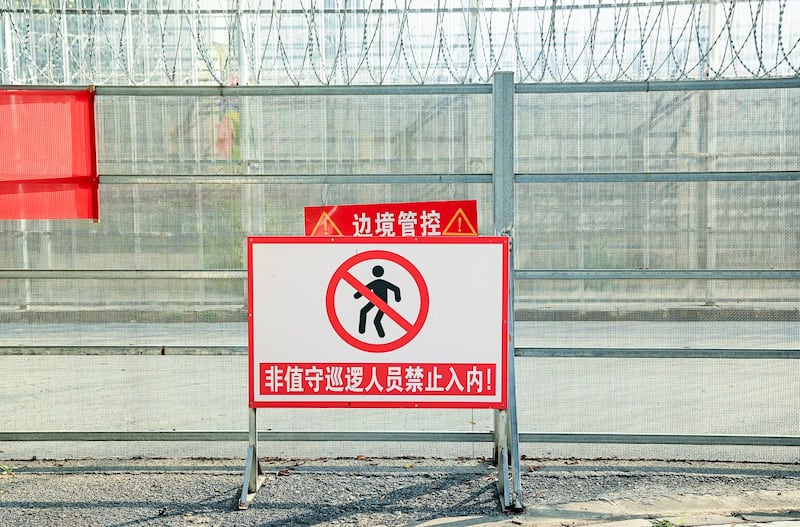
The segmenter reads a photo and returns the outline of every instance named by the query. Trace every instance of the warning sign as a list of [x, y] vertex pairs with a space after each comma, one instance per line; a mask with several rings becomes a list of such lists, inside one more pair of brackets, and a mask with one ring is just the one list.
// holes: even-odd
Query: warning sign
[[338, 237], [256, 237], [248, 239], [248, 255], [250, 407], [287, 406], [436, 407], [505, 408], [507, 402], [508, 241], [506, 237], [432, 238], [401, 238], [395, 239]]
[[305, 207], [305, 232], [307, 236], [374, 236], [391, 238], [400, 237], [461, 236], [478, 236], [477, 204], [475, 200], [452, 201], [323, 206]]

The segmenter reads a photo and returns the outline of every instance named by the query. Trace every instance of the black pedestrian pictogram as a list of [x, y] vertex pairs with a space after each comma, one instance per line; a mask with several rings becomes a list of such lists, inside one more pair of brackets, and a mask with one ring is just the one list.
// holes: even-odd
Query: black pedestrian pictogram
[[[383, 267], [379, 265], [375, 265], [372, 270], [373, 275], [376, 279], [366, 284], [366, 288], [373, 292], [379, 298], [388, 305], [389, 291], [394, 293], [395, 302], [400, 302], [401, 298], [400, 289], [395, 285], [381, 278], [384, 273]], [[359, 333], [363, 335], [366, 331], [366, 324], [368, 313], [375, 305], [370, 301], [360, 310], [359, 323]], [[385, 337], [385, 331], [381, 322], [385, 313], [379, 308], [373, 320], [378, 336], [381, 338]], [[360, 292], [356, 292], [353, 298], [358, 299], [363, 296]]]

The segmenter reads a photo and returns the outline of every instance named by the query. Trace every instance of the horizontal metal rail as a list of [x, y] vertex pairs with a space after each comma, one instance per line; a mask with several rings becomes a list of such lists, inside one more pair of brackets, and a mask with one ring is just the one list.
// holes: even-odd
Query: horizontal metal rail
[[[521, 443], [566, 443], [621, 444], [651, 444], [729, 446], [784, 446], [795, 447], [800, 446], [800, 436], [778, 436], [723, 434], [705, 435], [673, 434], [566, 433], [523, 433], [518, 434]], [[117, 431], [94, 432], [26, 431], [10, 432], [0, 432], [0, 442], [112, 442], [133, 441], [156, 442], [182, 442], [186, 441], [207, 442], [242, 442], [248, 440], [248, 433], [244, 431], [163, 431], [141, 432]], [[495, 439], [491, 432], [373, 432], [355, 431], [351, 432], [301, 431], [258, 431], [259, 441], [287, 442], [316, 441], [357, 442], [491, 442]]]
[[800, 88], [800, 78], [766, 79], [730, 79], [708, 80], [616, 82], [558, 83], [524, 83], [515, 85], [515, 93], [520, 94], [590, 93], [648, 92], [659, 91], [704, 91], [727, 90]]
[[246, 345], [208, 345], [204, 346], [162, 345], [55, 345], [0, 345], [0, 356], [20, 355], [33, 356], [49, 355], [74, 356], [119, 356], [158, 355], [181, 356], [214, 356], [247, 355], [248, 349]]
[[[198, 86], [107, 86], [99, 85], [91, 87], [98, 96], [118, 96], [141, 97], [165, 96], [309, 96], [350, 95], [364, 96], [399, 95], [443, 95], [492, 94], [492, 84], [476, 84], [372, 85], [324, 86], [228, 86], [220, 85]], [[607, 93], [671, 91], [703, 91], [800, 88], [800, 77], [766, 79], [712, 79], [706, 80], [606, 82], [542, 83], [518, 83], [514, 85], [514, 93], [519, 94]], [[90, 88], [85, 85], [46, 86], [26, 85], [0, 85], [0, 89], [54, 89], [73, 90]]]
[[788, 446], [793, 447], [800, 446], [800, 436], [781, 436], [722, 434], [708, 435], [666, 434], [632, 434], [596, 433], [519, 433], [520, 441], [528, 443], [587, 443], [610, 444], [643, 444], [648, 445], [661, 444], [680, 445], [739, 446]]
[[522, 173], [515, 175], [515, 183], [545, 183], [549, 184], [556, 183], [646, 183], [669, 182], [733, 182], [800, 181], [800, 171], [759, 171], [749, 172], [727, 171], [714, 171], [712, 172], [675, 172], [603, 173]]
[[61, 280], [88, 279], [111, 280], [168, 279], [185, 279], [189, 280], [204, 279], [247, 279], [247, 270], [160, 270], [152, 269], [146, 270], [112, 269], [49, 270], [41, 269], [0, 269], [0, 279], [48, 279]]
[[[617, 270], [515, 270], [514, 278], [520, 280], [706, 280], [800, 280], [800, 270], [680, 270], [658, 269], [621, 269]], [[154, 279], [247, 279], [247, 271], [239, 269], [199, 270], [147, 269], [138, 270], [124, 269], [0, 269], [0, 279], [46, 279], [50, 280], [73, 279], [123, 280]]]
[[414, 184], [433, 183], [446, 184], [457, 183], [474, 184], [478, 183], [489, 184], [493, 181], [491, 174], [423, 174], [401, 175], [393, 174], [305, 175], [270, 175], [266, 174], [196, 175], [171, 174], [167, 176], [130, 174], [106, 174], [99, 177], [100, 184], [207, 184], [211, 185], [226, 184], [351, 184]]
[[[97, 431], [75, 432], [45, 431], [39, 432], [19, 431], [21, 432], [0, 432], [0, 441], [92, 441], [168, 441], [248, 441], [248, 431], [156, 431], [144, 432], [122, 431]], [[397, 441], [412, 442], [493, 442], [493, 434], [489, 432], [386, 432], [296, 431], [258, 431], [259, 440], [268, 441], [348, 441], [393, 442]]]
[[515, 270], [514, 275], [515, 279], [524, 280], [650, 280], [800, 280], [800, 270], [758, 270], [754, 269], [746, 270], [680, 270], [658, 269], [620, 269], [618, 270]]
[[[800, 360], [800, 349], [707, 348], [636, 348], [614, 347], [516, 347], [514, 353], [515, 357], [522, 358], [636, 358], [659, 359], [677, 358], [767, 360], [781, 359]], [[0, 356], [17, 355], [35, 356], [43, 355], [96, 356], [161, 355], [175, 356], [194, 355], [210, 355], [214, 356], [245, 355], [249, 352], [246, 345], [175, 346], [177, 345], [56, 345], [0, 345]]]
[[604, 348], [596, 347], [516, 347], [514, 357], [554, 358], [643, 358], [654, 359], [677, 358], [724, 359], [789, 359], [800, 360], [800, 349], [734, 349], [712, 348], [631, 348], [609, 347]]
[[[492, 183], [492, 175], [483, 173], [469, 174], [386, 174], [364, 173], [366, 174], [326, 175], [313, 174], [303, 175], [239, 174], [219, 175], [170, 174], [169, 177], [156, 175], [138, 174], [103, 174], [99, 178], [102, 184], [299, 184], [404, 184], [439, 183], [488, 184]], [[515, 175], [515, 182], [520, 184], [595, 183], [647, 183], [670, 182], [775, 182], [800, 181], [800, 171], [769, 171], [743, 172], [663, 172], [629, 173], [522, 173]]]
[[254, 96], [294, 96], [298, 97], [321, 96], [388, 96], [411, 95], [415, 96], [436, 95], [459, 95], [492, 94], [492, 84], [428, 84], [424, 85], [381, 85], [317, 86], [221, 86], [94, 86], [97, 97], [110, 96], [142, 97], [163, 96], [210, 96], [231, 97]]

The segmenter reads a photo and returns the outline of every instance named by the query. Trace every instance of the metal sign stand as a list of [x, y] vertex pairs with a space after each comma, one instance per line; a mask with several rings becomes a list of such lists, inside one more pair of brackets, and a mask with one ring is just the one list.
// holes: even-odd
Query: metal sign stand
[[244, 480], [241, 495], [238, 506], [241, 511], [248, 508], [265, 479], [258, 455], [257, 416], [257, 408], [249, 408], [249, 442], [244, 473]]
[[[522, 512], [525, 508], [521, 500], [522, 492], [520, 476], [520, 460], [519, 449], [514, 365], [513, 324], [513, 278], [509, 283], [509, 310], [508, 333], [509, 342], [508, 351], [508, 408], [504, 410], [496, 410], [494, 417], [494, 461], [498, 470], [497, 488], [503, 511], [517, 513]], [[509, 241], [509, 275], [513, 277], [513, 240]]]
[[[471, 327], [479, 328], [480, 334], [490, 335], [488, 339], [478, 339], [476, 344], [461, 350], [475, 350], [483, 360], [493, 360], [499, 366], [494, 370], [492, 386], [503, 386], [498, 391], [493, 390], [482, 400], [459, 401], [459, 406], [465, 408], [496, 408], [495, 419], [494, 454], [498, 472], [497, 489], [503, 511], [518, 512], [524, 509], [520, 500], [521, 494], [516, 418], [516, 403], [514, 381], [513, 349], [509, 349], [512, 339], [513, 299], [507, 295], [514, 286], [509, 278], [513, 264], [511, 257], [513, 251], [508, 234], [504, 235], [487, 239], [492, 241], [475, 240], [483, 244], [461, 244], [470, 240], [458, 240], [458, 244], [472, 249], [472, 254], [476, 254], [474, 249], [479, 249], [478, 254], [486, 254], [484, 247], [491, 249], [492, 259], [500, 256], [500, 270], [487, 298], [497, 298], [498, 293], [503, 298], [497, 305], [500, 311], [491, 313], [477, 313], [471, 321]], [[254, 380], [265, 373], [255, 373], [254, 368], [259, 362], [254, 350], [260, 341], [251, 333], [250, 340], [250, 395], [248, 448], [238, 508], [247, 510], [265, 479], [259, 458], [258, 446], [257, 410], [260, 405], [297, 405], [299, 400], [287, 401], [286, 395], [262, 394], [260, 398], [255, 395]], [[314, 241], [319, 248], [325, 248], [325, 254], [331, 254], [329, 248], [333, 242], [311, 237], [273, 237], [248, 239], [248, 265], [250, 269], [259, 268], [253, 257], [253, 246], [259, 243], [261, 247], [273, 247], [272, 253], [260, 251], [261, 258], [266, 258], [265, 254], [270, 255], [279, 275], [281, 270], [294, 269], [298, 254], [308, 258], [308, 252], [286, 250], [286, 246], [303, 247]], [[368, 241], [378, 241], [374, 238], [356, 239], [335, 239], [359, 248], [358, 252], [339, 265], [330, 281], [338, 285], [340, 269], [351, 269], [353, 258], [369, 260], [375, 251], [362, 250]], [[456, 240], [440, 243], [428, 239], [428, 259], [437, 254], [442, 257], [442, 251], [448, 251], [447, 245], [456, 244]], [[286, 324], [275, 323], [269, 332], [263, 326], [259, 327], [279, 342], [282, 335], [281, 330]], [[428, 342], [419, 346], [418, 352], [429, 353], [431, 346], [442, 339], [432, 338], [429, 331]], [[388, 261], [393, 258], [398, 261], [405, 260], [398, 254], [383, 250], [382, 257]], [[410, 240], [405, 243], [407, 250], [413, 249], [419, 251], [423, 244], [419, 241]], [[260, 305], [254, 302], [249, 309], [251, 332], [255, 323], [255, 306]], [[415, 402], [420, 406], [443, 407], [429, 399]], [[420, 289], [420, 307], [427, 302], [427, 287]], [[374, 402], [391, 408], [393, 402], [375, 397]], [[250, 298], [255, 298], [252, 274], [249, 280]], [[278, 287], [273, 296], [280, 298], [287, 293]], [[336, 265], [340, 263], [341, 253], [333, 252]], [[460, 285], [463, 281], [451, 279], [445, 284]], [[438, 284], [440, 292], [449, 291], [448, 285]], [[437, 245], [441, 246], [438, 253], [429, 251]], [[289, 257], [275, 258], [276, 251]], [[272, 283], [288, 283], [294, 280], [280, 280]], [[327, 312], [328, 321], [332, 323], [331, 312]], [[482, 327], [481, 324], [488, 324], [493, 330]], [[491, 262], [491, 259], [478, 259], [483, 262]], [[338, 337], [346, 340], [346, 336], [339, 333]], [[273, 248], [283, 248], [282, 252]], [[503, 329], [495, 333], [499, 326]], [[306, 399], [301, 404], [308, 404]]]
[[[508, 407], [503, 410], [495, 410], [494, 421], [494, 459], [498, 468], [497, 490], [504, 512], [522, 512], [525, 507], [521, 500], [522, 492], [520, 474], [520, 463], [514, 356], [514, 260], [513, 256], [514, 206], [514, 93], [513, 72], [498, 72], [494, 74], [492, 98], [494, 131], [494, 150], [493, 181], [495, 234], [509, 237], [508, 280], [508, 378]], [[249, 408], [249, 444], [239, 505], [239, 509], [247, 509], [265, 479], [258, 457], [257, 408]]]

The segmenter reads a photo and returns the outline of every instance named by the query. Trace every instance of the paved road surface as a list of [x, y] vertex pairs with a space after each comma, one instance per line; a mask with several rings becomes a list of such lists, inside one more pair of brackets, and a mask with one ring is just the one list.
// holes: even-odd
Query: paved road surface
[[[80, 349], [61, 355], [0, 354], [0, 422], [6, 431], [140, 431], [247, 430], [247, 386], [246, 325], [231, 323], [208, 324], [0, 324], [0, 346], [153, 346], [140, 354], [78, 355]], [[516, 367], [520, 432], [581, 432], [800, 435], [800, 360], [788, 360], [564, 358], [517, 358]], [[517, 346], [700, 347], [786, 349], [800, 349], [800, 323], [590, 322], [539, 322], [517, 324]], [[492, 412], [467, 410], [385, 410], [278, 409], [259, 412], [261, 428], [281, 431], [304, 430], [340, 431], [490, 431], [493, 426]], [[132, 444], [0, 443], [0, 458], [154, 455], [243, 456], [241, 444], [147, 443]], [[707, 457], [709, 451], [720, 458], [797, 462], [797, 448], [774, 448], [674, 446], [567, 445], [527, 444], [522, 450], [533, 456]], [[373, 455], [490, 455], [490, 444], [391, 444], [363, 443], [273, 443], [266, 448], [275, 455], [333, 456], [367, 452]], [[234, 346], [222, 355], [174, 354], [171, 346], [204, 346]]]

